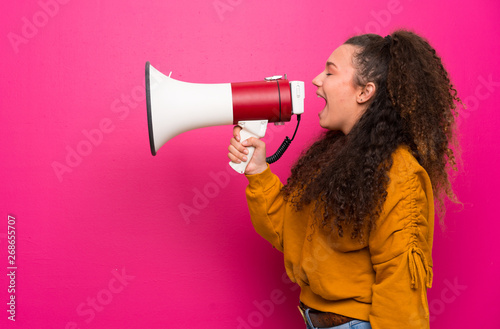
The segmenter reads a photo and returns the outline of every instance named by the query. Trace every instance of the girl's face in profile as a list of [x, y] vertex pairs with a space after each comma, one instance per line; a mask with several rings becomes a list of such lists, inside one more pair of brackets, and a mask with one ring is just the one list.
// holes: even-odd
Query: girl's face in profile
[[356, 71], [353, 65], [353, 56], [358, 47], [343, 44], [339, 47], [331, 54], [326, 63], [325, 68], [312, 82], [317, 88], [317, 93], [318, 97], [324, 98], [326, 102], [324, 109], [319, 113], [320, 125], [321, 127], [332, 130], [341, 130], [344, 134], [348, 134], [351, 129], [361, 116], [366, 107], [363, 103], [362, 98], [362, 91], [363, 87], [356, 85], [354, 81], [354, 75]]

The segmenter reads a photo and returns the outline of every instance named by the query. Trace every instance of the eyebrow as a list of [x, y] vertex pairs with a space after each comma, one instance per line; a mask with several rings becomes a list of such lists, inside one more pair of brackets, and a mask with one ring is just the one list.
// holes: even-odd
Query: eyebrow
[[333, 65], [336, 69], [337, 67], [335, 64], [335, 63], [328, 61], [326, 64], [326, 66]]

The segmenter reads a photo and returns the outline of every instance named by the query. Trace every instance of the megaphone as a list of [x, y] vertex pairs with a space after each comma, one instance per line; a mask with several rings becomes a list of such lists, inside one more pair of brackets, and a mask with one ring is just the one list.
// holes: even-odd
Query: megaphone
[[[298, 121], [304, 110], [304, 99], [305, 95], [304, 82], [300, 81], [289, 81], [281, 76], [272, 76], [261, 81], [211, 84], [189, 83], [176, 80], [162, 73], [146, 61], [146, 91], [149, 138], [151, 152], [153, 157], [163, 145], [174, 137], [187, 131], [204, 127], [237, 124], [243, 128], [240, 133], [241, 141], [251, 137], [264, 138], [268, 122], [281, 123], [290, 121], [292, 114], [297, 115]], [[230, 162], [231, 167], [240, 173], [244, 173], [245, 169], [253, 154], [254, 148], [249, 146], [248, 160], [239, 164]], [[288, 142], [277, 151], [282, 154], [291, 141], [287, 136]]]

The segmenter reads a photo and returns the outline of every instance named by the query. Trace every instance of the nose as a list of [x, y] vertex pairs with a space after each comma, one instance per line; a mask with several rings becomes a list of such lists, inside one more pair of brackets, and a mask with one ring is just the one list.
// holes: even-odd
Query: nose
[[315, 87], [320, 87], [322, 84], [322, 73], [318, 74], [312, 81], [313, 85], [317, 86]]

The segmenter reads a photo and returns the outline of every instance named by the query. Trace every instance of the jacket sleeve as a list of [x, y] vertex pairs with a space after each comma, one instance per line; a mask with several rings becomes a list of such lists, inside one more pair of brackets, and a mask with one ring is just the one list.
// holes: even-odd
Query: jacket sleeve
[[246, 196], [252, 222], [255, 229], [262, 237], [271, 243], [273, 247], [283, 252], [283, 220], [285, 211], [285, 202], [281, 196], [280, 191], [283, 186], [278, 177], [272, 173], [269, 167], [260, 174], [245, 176], [249, 179], [249, 184], [246, 189]]
[[434, 216], [434, 205], [431, 184], [426, 172], [415, 162], [413, 164], [403, 161], [391, 170], [387, 197], [382, 214], [369, 238], [369, 248], [376, 277], [372, 289], [372, 306], [370, 316], [370, 322], [373, 329], [402, 328], [414, 329], [429, 328], [429, 315], [427, 297], [427, 290], [432, 284], [432, 259], [431, 255], [433, 234]]

